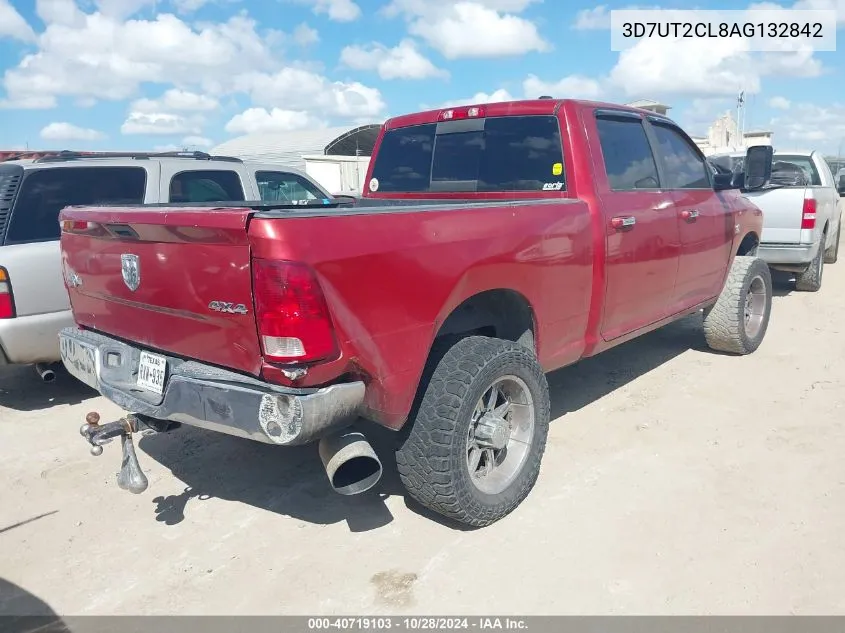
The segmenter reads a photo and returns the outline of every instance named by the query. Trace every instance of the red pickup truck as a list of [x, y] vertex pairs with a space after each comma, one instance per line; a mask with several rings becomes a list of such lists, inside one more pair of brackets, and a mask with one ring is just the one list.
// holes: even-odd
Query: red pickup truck
[[388, 119], [374, 148], [363, 199], [351, 202], [304, 200], [288, 205], [221, 203], [206, 206], [76, 207], [62, 210], [62, 262], [76, 325], [60, 334], [63, 362], [71, 373], [129, 412], [123, 419], [103, 424], [93, 411], [80, 431], [98, 455], [104, 443], [120, 436], [125, 450], [119, 485], [137, 493], [148, 487], [131, 444], [134, 431], [166, 431], [182, 423], [284, 447], [319, 440], [319, 452], [334, 490], [347, 495], [368, 490], [379, 480], [383, 466], [356, 422], [362, 418], [396, 431], [398, 472], [410, 495], [426, 507], [471, 526], [485, 526], [507, 515], [528, 495], [538, 476], [551, 416], [546, 374], [702, 309], [704, 338], [712, 349], [735, 354], [753, 353], [766, 335], [772, 296], [769, 268], [753, 255], [761, 234], [762, 214], [740, 191], [765, 185], [771, 173], [771, 147], [749, 148], [745, 175], [717, 174], [687, 135], [666, 117], [617, 105], [569, 100], [542, 99], [436, 110]]

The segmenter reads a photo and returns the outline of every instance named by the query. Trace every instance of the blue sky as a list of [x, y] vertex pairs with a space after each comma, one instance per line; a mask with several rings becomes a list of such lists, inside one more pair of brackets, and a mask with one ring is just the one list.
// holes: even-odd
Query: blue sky
[[[316, 126], [379, 122], [388, 116], [454, 103], [551, 95], [625, 102], [647, 97], [671, 104], [670, 115], [693, 134], [704, 134], [715, 117], [735, 107], [736, 94], [744, 88], [747, 98], [746, 128], [773, 129], [775, 147], [811, 147], [834, 153], [845, 144], [845, 55], [841, 52], [749, 53], [736, 46], [695, 40], [682, 47], [666, 42], [643, 42], [623, 53], [610, 51], [609, 10], [632, 7], [630, 2], [587, 3], [572, 0], [171, 0], [0, 0], [0, 149], [124, 149], [205, 148], [246, 133], [264, 133]], [[712, 9], [774, 7], [775, 3], [688, 2], [660, 0], [647, 7]], [[837, 8], [840, 26], [845, 25], [845, 0], [794, 0], [779, 4], [786, 8]]]

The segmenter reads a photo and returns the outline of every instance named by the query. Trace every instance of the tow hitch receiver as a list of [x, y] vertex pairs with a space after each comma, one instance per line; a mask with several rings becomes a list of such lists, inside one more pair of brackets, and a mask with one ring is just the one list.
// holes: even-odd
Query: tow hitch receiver
[[161, 432], [166, 432], [177, 426], [171, 423], [146, 418], [137, 414], [130, 414], [116, 421], [100, 425], [100, 415], [96, 412], [91, 412], [86, 415], [86, 421], [80, 429], [80, 433], [91, 445], [90, 453], [96, 457], [103, 453], [103, 445], [109, 443], [116, 437], [120, 437], [122, 448], [122, 466], [117, 478], [118, 487], [136, 494], [140, 494], [146, 490], [149, 482], [142, 470], [138, 461], [132, 437], [133, 433], [140, 432], [145, 435]]

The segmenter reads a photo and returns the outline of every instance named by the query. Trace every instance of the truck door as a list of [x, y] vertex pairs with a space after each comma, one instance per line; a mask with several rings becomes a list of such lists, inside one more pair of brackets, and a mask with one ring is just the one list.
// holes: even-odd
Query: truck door
[[713, 188], [710, 170], [703, 155], [691, 140], [675, 125], [665, 120], [648, 117], [657, 147], [658, 158], [661, 163], [664, 185], [673, 197], [679, 230], [681, 249], [675, 291], [671, 300], [670, 313], [676, 313], [719, 295], [724, 281], [734, 238], [734, 216], [730, 208], [720, 200]]
[[611, 340], [655, 322], [668, 315], [674, 290], [680, 250], [678, 224], [672, 195], [662, 188], [656, 162], [640, 115], [622, 110], [598, 110], [596, 114], [596, 125], [602, 154], [595, 153], [593, 158], [596, 187], [603, 212], [606, 244], [606, 280], [602, 335], [605, 340]]

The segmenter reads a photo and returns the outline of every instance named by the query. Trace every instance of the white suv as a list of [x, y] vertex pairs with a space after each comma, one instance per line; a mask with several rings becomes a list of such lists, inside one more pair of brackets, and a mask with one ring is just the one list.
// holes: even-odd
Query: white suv
[[250, 201], [285, 202], [309, 200], [335, 200], [333, 196], [301, 171], [277, 165], [246, 163], [237, 158], [213, 156], [200, 152], [182, 153], [106, 153], [97, 155], [64, 152], [32, 160], [13, 160], [0, 163], [0, 364], [36, 364], [42, 377], [50, 381], [55, 375], [46, 365], [59, 361], [58, 331], [73, 323], [60, 260], [58, 212], [64, 207], [74, 205], [107, 204], [190, 203]]

